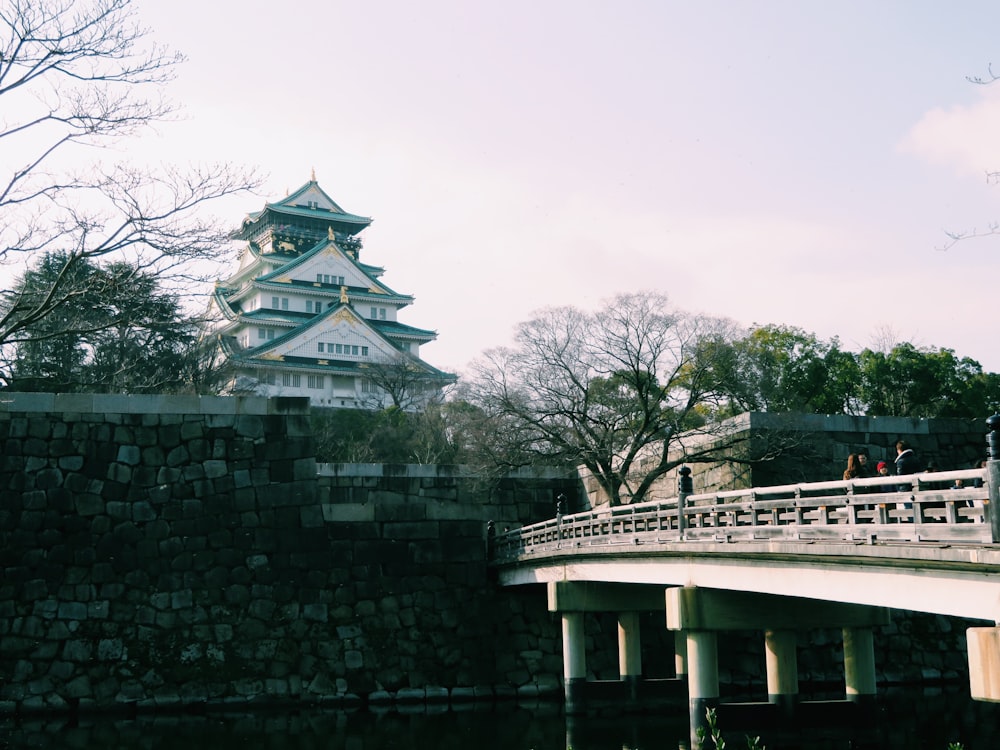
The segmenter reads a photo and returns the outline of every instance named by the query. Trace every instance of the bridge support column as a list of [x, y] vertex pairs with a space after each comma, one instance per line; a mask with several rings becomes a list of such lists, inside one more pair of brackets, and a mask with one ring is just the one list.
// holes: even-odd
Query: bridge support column
[[562, 612], [562, 622], [565, 709], [568, 714], [576, 714], [585, 712], [586, 657], [584, 623], [584, 615], [580, 612]]
[[967, 629], [967, 639], [971, 697], [975, 700], [994, 702], [1000, 702], [1000, 627], [975, 627]]
[[679, 630], [674, 631], [675, 651], [674, 660], [676, 677], [681, 678], [685, 677], [688, 673], [687, 660], [687, 635], [685, 631]]
[[692, 747], [697, 747], [696, 740], [699, 727], [707, 730], [706, 709], [718, 707], [719, 701], [719, 692], [717, 635], [715, 631], [687, 631], [687, 645], [689, 713]]
[[797, 633], [793, 630], [766, 630], [765, 635], [766, 669], [768, 696], [769, 702], [778, 706], [781, 711], [787, 715], [793, 714], [797, 703], [799, 690], [797, 660]]
[[869, 627], [844, 627], [842, 631], [843, 635], [843, 643], [846, 699], [855, 702], [865, 702], [874, 701], [877, 693], [874, 648], [873, 630]]
[[642, 672], [641, 659], [640, 621], [638, 612], [631, 611], [618, 613], [618, 634], [619, 668], [621, 680], [625, 683], [629, 701], [633, 703], [637, 702], [639, 697], [639, 686]]

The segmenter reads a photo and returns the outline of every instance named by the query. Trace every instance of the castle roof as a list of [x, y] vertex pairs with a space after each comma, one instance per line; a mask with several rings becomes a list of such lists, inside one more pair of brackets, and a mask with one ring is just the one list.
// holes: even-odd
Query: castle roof
[[282, 200], [265, 204], [263, 210], [247, 214], [240, 227], [229, 235], [234, 239], [250, 240], [261, 226], [269, 223], [280, 225], [283, 221], [293, 223], [304, 220], [329, 225], [342, 234], [353, 236], [371, 224], [372, 219], [346, 212], [319, 186], [314, 175], [311, 180]]
[[[395, 322], [370, 320], [362, 317], [346, 302], [327, 309], [307, 322], [276, 337], [259, 346], [244, 349], [236, 346], [234, 340], [226, 336], [221, 337], [220, 342], [230, 356], [246, 365], [270, 366], [279, 365], [283, 366], [290, 365], [312, 369], [338, 372], [363, 370], [365, 363], [347, 359], [340, 359], [333, 355], [306, 357], [286, 354], [276, 355], [273, 351], [301, 336], [311, 328], [324, 326], [326, 321], [347, 315], [357, 324], [368, 327], [373, 332], [373, 338], [383, 340], [394, 352], [399, 350], [392, 338], [410, 338], [429, 341], [437, 336], [435, 332], [416, 328]], [[399, 352], [428, 374], [449, 381], [454, 380], [454, 375], [438, 370], [420, 358]], [[300, 316], [285, 313], [279, 317], [290, 321]], [[275, 313], [271, 310], [258, 312]]]

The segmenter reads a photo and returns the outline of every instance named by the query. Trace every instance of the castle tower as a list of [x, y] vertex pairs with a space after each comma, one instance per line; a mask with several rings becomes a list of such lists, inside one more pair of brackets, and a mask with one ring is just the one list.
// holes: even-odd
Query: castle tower
[[212, 301], [211, 330], [230, 376], [223, 392], [275, 396], [308, 396], [315, 407], [378, 409], [395, 405], [407, 410], [420, 410], [456, 377], [438, 370], [422, 360], [419, 347], [436, 339], [436, 332], [407, 325], [399, 321], [399, 312], [413, 302], [412, 296], [397, 293], [379, 280], [385, 269], [360, 261], [362, 245], [358, 235], [372, 219], [347, 213], [320, 188], [313, 175], [309, 182], [280, 201], [265, 204], [263, 210], [248, 215], [231, 237], [244, 243], [236, 273], [216, 286]]

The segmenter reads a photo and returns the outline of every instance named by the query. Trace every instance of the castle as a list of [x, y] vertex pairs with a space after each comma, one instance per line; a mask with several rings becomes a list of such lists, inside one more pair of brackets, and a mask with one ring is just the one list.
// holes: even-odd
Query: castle
[[248, 215], [230, 237], [243, 243], [236, 273], [216, 286], [211, 304], [210, 326], [228, 377], [222, 393], [270, 396], [307, 396], [315, 407], [379, 409], [395, 406], [409, 411], [418, 410], [440, 395], [442, 387], [455, 381], [455, 376], [432, 367], [420, 357], [420, 346], [436, 339], [436, 332], [400, 323], [399, 311], [413, 302], [413, 297], [392, 290], [380, 280], [385, 269], [362, 262], [360, 233], [373, 221], [369, 218], [347, 213], [323, 191], [312, 174], [310, 181], [278, 202], [266, 203], [263, 210]]

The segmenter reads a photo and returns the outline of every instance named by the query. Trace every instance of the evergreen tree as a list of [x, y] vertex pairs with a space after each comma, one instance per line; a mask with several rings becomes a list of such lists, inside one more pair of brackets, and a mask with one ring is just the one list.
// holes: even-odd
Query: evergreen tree
[[[13, 289], [3, 294], [2, 305], [9, 319], [18, 321], [19, 334], [4, 348], [7, 358], [5, 375], [10, 389], [56, 392], [173, 392], [187, 388], [197, 351], [197, 330], [193, 321], [186, 319], [175, 299], [161, 291], [154, 276], [119, 262], [101, 266], [84, 259], [69, 260], [67, 253], [46, 253], [40, 262], [20, 279]], [[43, 316], [31, 317], [42, 299], [57, 283], [63, 291], [63, 299]]]

